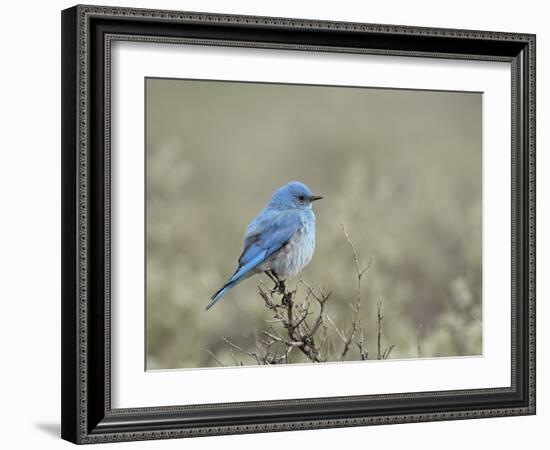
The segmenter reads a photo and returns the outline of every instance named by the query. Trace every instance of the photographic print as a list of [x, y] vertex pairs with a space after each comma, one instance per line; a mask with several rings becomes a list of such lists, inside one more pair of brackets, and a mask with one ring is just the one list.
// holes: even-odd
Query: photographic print
[[482, 93], [181, 79], [146, 78], [145, 82], [146, 178], [146, 366], [148, 370], [353, 361], [371, 361], [412, 358], [482, 356]]

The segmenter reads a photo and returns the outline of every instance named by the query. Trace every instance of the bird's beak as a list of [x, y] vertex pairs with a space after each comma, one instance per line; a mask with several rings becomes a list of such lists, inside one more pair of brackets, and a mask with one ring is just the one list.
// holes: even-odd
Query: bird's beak
[[321, 196], [312, 195], [311, 198], [311, 200], [312, 202], [318, 200], [323, 199], [323, 197]]

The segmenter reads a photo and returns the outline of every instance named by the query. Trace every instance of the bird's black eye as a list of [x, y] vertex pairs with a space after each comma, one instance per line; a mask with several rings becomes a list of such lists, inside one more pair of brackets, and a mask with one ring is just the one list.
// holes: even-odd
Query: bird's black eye
[[301, 201], [305, 201], [305, 199], [306, 199], [304, 195], [301, 195], [297, 198]]

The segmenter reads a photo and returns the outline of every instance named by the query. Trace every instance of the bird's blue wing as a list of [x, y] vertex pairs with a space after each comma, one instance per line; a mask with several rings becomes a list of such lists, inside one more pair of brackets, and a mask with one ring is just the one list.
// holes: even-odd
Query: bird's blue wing
[[248, 226], [244, 242], [244, 248], [239, 260], [239, 268], [250, 265], [249, 263], [256, 260], [260, 257], [260, 261], [256, 265], [264, 261], [277, 251], [287, 244], [300, 227], [301, 223], [300, 216], [293, 211], [288, 211], [266, 210]]
[[239, 260], [239, 265], [236, 271], [222, 288], [213, 295], [211, 300], [206, 309], [210, 308], [231, 288], [254, 273], [253, 270], [272, 255], [286, 245], [299, 229], [301, 225], [300, 216], [293, 211], [283, 211], [266, 209], [248, 226], [244, 242], [244, 248]]

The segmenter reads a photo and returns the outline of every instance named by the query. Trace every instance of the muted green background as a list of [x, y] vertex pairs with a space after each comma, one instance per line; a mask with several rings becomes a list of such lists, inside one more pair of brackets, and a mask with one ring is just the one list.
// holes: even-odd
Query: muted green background
[[349, 302], [354, 299], [356, 285], [352, 255], [339, 225], [343, 222], [365, 265], [371, 257], [374, 261], [364, 284], [363, 313], [367, 342], [371, 355], [375, 354], [376, 329], [375, 324], [376, 302], [384, 301], [384, 345], [395, 344], [392, 358], [477, 355], [482, 353], [481, 278], [481, 93], [462, 93], [184, 80], [147, 79], [146, 84], [147, 234], [147, 369], [217, 366], [205, 350], [209, 349], [225, 364], [234, 364], [226, 344], [219, 337], [224, 336], [245, 347], [252, 345], [245, 338], [265, 328], [269, 315], [256, 291], [258, 277], [250, 278], [231, 291], [209, 312], [204, 309], [210, 297], [234, 271], [246, 226], [265, 205], [274, 190], [292, 180], [300, 180], [325, 199], [313, 205], [317, 218], [317, 245], [314, 258], [300, 276], [311, 285], [322, 286], [333, 292], [327, 311], [342, 329], [349, 319]]

